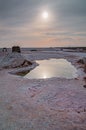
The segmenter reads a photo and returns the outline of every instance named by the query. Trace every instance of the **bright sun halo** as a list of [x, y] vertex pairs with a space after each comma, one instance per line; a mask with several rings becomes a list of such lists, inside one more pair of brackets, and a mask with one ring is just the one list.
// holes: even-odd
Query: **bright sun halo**
[[45, 19], [49, 18], [48, 17], [48, 11], [47, 13], [46, 11], [42, 13], [42, 17]]

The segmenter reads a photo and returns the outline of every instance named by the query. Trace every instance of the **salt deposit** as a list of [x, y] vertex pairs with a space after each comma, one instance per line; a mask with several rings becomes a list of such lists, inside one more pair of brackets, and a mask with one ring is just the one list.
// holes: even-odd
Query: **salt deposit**
[[[80, 73], [79, 77], [74, 79], [65, 79], [55, 78], [45, 79], [39, 80], [41, 79], [35, 80], [37, 79], [32, 80], [23, 78], [19, 76], [12, 75], [8, 72], [14, 71], [16, 70], [12, 68], [10, 69], [4, 69], [0, 71], [0, 129], [3, 130], [76, 130], [74, 129], [81, 130], [86, 130], [86, 88], [83, 87], [84, 83], [83, 76], [84, 78], [85, 74], [83, 71], [83, 68], [80, 68], [80, 64], [76, 63], [80, 58], [81, 57], [77, 55], [73, 55], [69, 53], [59, 52], [44, 52], [46, 53], [40, 52], [32, 52], [28, 54], [24, 53], [25, 59], [32, 61], [40, 59], [40, 60], [44, 59], [55, 58], [65, 58], [69, 61], [77, 68]], [[8, 64], [8, 60], [4, 63], [8, 65], [12, 63], [12, 59]], [[18, 58], [21, 59], [22, 62], [22, 58]]]

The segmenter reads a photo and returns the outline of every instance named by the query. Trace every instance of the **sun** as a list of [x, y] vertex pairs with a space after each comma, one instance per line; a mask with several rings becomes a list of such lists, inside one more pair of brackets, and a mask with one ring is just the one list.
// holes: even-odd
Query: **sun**
[[45, 79], [48, 77], [45, 75], [42, 77]]
[[42, 17], [45, 19], [47, 19], [49, 15], [47, 11], [45, 11], [42, 13]]

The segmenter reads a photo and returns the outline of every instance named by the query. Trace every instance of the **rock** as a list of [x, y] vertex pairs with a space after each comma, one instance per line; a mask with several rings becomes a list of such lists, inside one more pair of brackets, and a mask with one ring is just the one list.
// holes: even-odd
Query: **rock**
[[86, 57], [81, 58], [83, 59], [78, 60], [77, 64], [78, 63], [85, 65], [83, 66], [85, 74], [86, 72]]
[[78, 60], [77, 64], [78, 63], [85, 64], [86, 66], [86, 57], [81, 58], [83, 59]]
[[0, 68], [11, 68], [24, 67], [31, 65], [32, 65], [32, 62], [31, 62], [27, 60], [19, 53], [11, 53], [7, 55], [1, 60], [0, 64]]
[[20, 65], [25, 66], [32, 65], [32, 63], [30, 61], [24, 60], [24, 62]]
[[83, 59], [79, 59], [77, 62], [77, 63], [84, 64], [84, 63]]
[[83, 85], [84, 88], [86, 88], [86, 85]]
[[84, 77], [84, 80], [86, 80], [86, 77]]
[[7, 48], [3, 48], [2, 51], [3, 52], [7, 52]]
[[13, 46], [12, 48], [12, 52], [16, 52], [21, 53], [21, 50], [19, 46]]
[[84, 67], [84, 71], [86, 74], [86, 64]]

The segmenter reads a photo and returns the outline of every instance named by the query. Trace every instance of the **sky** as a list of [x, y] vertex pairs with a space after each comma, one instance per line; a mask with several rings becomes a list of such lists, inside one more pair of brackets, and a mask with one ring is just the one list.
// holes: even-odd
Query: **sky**
[[[11, 47], [15, 45], [18, 45], [22, 47], [61, 47], [65, 46], [69, 47], [76, 46], [85, 46], [86, 48], [86, 0], [0, 0], [0, 47]], [[45, 10], [48, 14], [48, 18], [44, 19], [42, 15]]]

